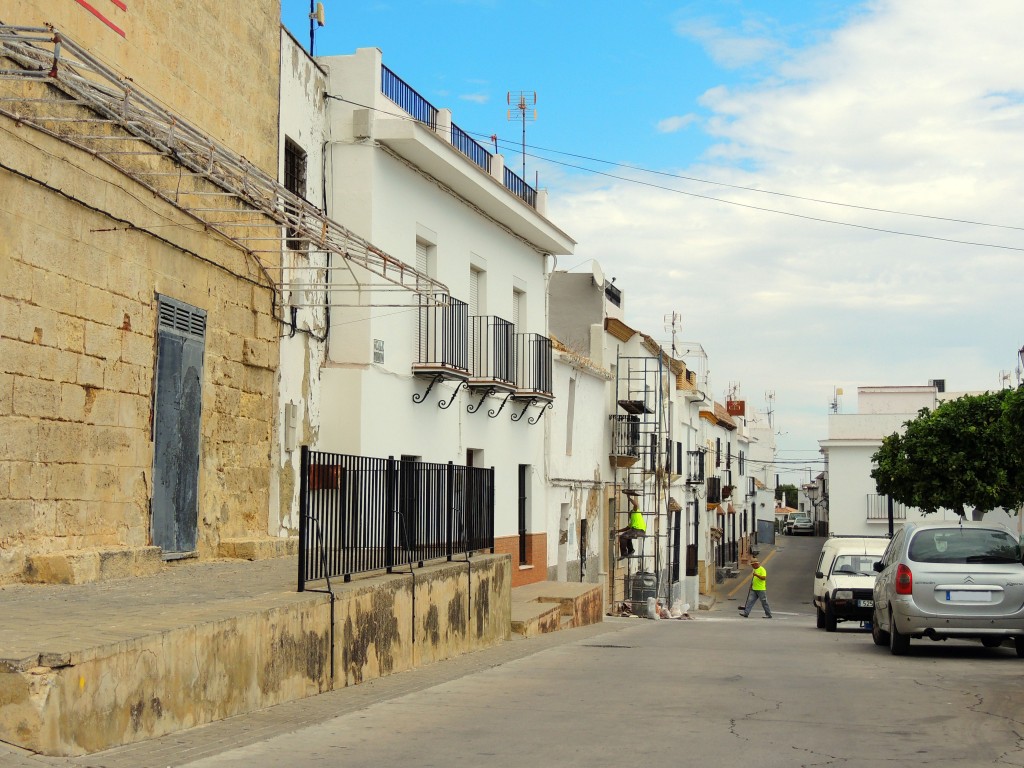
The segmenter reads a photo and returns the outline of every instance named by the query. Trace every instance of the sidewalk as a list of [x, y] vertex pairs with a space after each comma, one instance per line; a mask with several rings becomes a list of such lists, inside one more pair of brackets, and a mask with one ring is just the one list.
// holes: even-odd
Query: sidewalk
[[[414, 580], [407, 572], [332, 582], [337, 598], [334, 640], [329, 639], [330, 596], [321, 592], [296, 592], [297, 559], [293, 556], [259, 561], [186, 561], [166, 565], [158, 575], [79, 585], [10, 585], [0, 588], [0, 714], [0, 765], [114, 765], [106, 757], [116, 751], [141, 756], [147, 743], [162, 742], [167, 753], [155, 761], [135, 756], [118, 765], [171, 765], [193, 733], [248, 713], [250, 730], [270, 707], [276, 714], [264, 724], [275, 731], [289, 723], [287, 706], [299, 707], [291, 729], [307, 724], [308, 713], [328, 706], [332, 716], [350, 702], [365, 702], [370, 690], [394, 677], [455, 664], [488, 651], [497, 651], [493, 665], [557, 641], [544, 634], [532, 640], [510, 639], [514, 612], [547, 618], [554, 629], [568, 629], [603, 619], [598, 585], [542, 583], [507, 592], [507, 558], [485, 555], [467, 562], [434, 564], [418, 571]], [[51, 752], [43, 740], [58, 727], [76, 751]], [[94, 753], [92, 757], [40, 757], [3, 741], [54, 754]], [[199, 739], [215, 753], [222, 742]], [[333, 704], [300, 704], [322, 700], [329, 693]], [[433, 675], [453, 674], [457, 667]]]

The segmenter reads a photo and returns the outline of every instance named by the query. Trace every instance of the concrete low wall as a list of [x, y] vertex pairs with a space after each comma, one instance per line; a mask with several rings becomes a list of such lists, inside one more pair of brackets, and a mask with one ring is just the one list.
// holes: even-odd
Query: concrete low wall
[[334, 678], [331, 674], [330, 597], [314, 592], [291, 605], [260, 610], [246, 605], [224, 619], [141, 636], [61, 656], [43, 655], [0, 669], [0, 740], [43, 754], [57, 756], [82, 755], [158, 736], [431, 663], [496, 644], [510, 637], [511, 571], [508, 556], [482, 556], [469, 563], [449, 563], [335, 586]]

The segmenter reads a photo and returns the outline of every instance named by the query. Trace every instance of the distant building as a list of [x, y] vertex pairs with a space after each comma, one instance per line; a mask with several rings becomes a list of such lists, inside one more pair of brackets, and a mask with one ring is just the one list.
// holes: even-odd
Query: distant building
[[[832, 413], [828, 420], [828, 438], [818, 442], [827, 458], [828, 474], [827, 492], [830, 533], [842, 535], [887, 535], [889, 523], [889, 497], [878, 493], [871, 472], [873, 467], [872, 456], [880, 447], [885, 436], [905, 430], [905, 422], [913, 420], [922, 408], [934, 409], [940, 402], [954, 399], [968, 392], [945, 392], [945, 381], [939, 380], [926, 385], [884, 386], [866, 386], [858, 388], [858, 411], [852, 414]], [[892, 512], [894, 528], [909, 520], [928, 519], [932, 520], [957, 519], [957, 514], [950, 510], [941, 510], [927, 517], [918, 509], [892, 501]], [[1019, 531], [1021, 522], [1017, 517], [1012, 518], [1001, 510], [994, 510], [986, 514], [986, 520], [1001, 522]]]

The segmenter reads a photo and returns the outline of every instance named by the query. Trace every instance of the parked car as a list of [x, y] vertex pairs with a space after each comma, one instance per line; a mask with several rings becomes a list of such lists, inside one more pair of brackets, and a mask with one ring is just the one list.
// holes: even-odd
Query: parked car
[[815, 527], [811, 517], [804, 515], [796, 515], [791, 518], [789, 532], [793, 535], [814, 535], [815, 531]]
[[877, 573], [873, 594], [874, 599], [872, 637], [877, 645], [888, 645], [893, 655], [907, 654], [912, 637], [942, 640], [950, 638], [976, 638], [987, 647], [996, 647], [1009, 638], [1013, 639], [1018, 657], [1024, 657], [1024, 566], [1018, 541], [1014, 534], [1000, 525], [966, 521], [935, 523], [908, 523], [895, 535], [874, 569]]
[[834, 633], [839, 622], [852, 621], [871, 621], [873, 609], [873, 588], [876, 575], [873, 566], [881, 557], [890, 540], [886, 537], [848, 537], [834, 536], [827, 539], [822, 547], [813, 581], [813, 602], [816, 607], [817, 621], [816, 626]]

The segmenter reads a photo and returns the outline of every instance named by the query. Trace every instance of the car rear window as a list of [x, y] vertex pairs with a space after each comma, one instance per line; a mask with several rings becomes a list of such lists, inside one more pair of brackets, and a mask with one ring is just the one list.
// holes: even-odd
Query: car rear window
[[1020, 561], [1020, 551], [1017, 541], [1007, 533], [999, 530], [952, 527], [951, 528], [931, 529], [919, 531], [910, 542], [908, 556], [910, 560], [918, 562], [943, 563], [1012, 563]]

